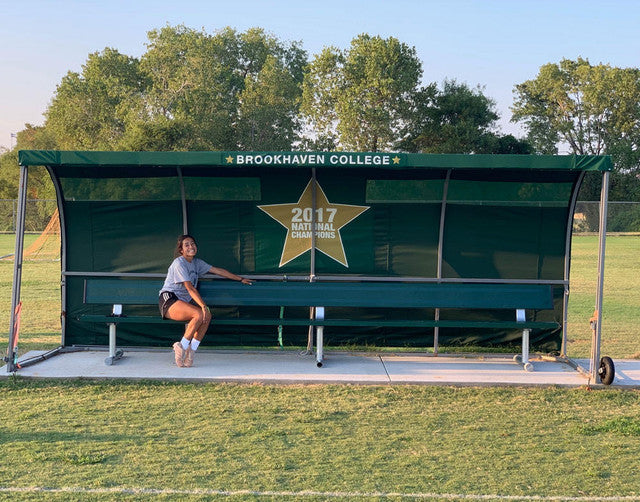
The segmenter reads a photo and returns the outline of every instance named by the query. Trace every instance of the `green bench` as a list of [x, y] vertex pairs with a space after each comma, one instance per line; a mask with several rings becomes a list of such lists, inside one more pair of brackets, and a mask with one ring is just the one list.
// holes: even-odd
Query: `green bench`
[[[314, 326], [316, 338], [316, 360], [319, 368], [323, 364], [323, 327], [328, 326], [456, 328], [494, 328], [523, 329], [522, 362], [527, 370], [532, 369], [529, 360], [529, 332], [535, 328], [557, 328], [559, 323], [530, 320], [534, 316], [525, 312], [553, 309], [552, 286], [542, 284], [392, 282], [372, 281], [354, 282], [257, 281], [251, 286], [225, 280], [204, 280], [199, 283], [199, 291], [204, 301], [211, 306], [314, 307], [314, 318], [290, 318], [276, 317], [261, 319], [215, 317], [212, 324], [235, 325]], [[378, 320], [325, 318], [325, 311], [335, 307], [356, 307], [405, 309], [422, 308], [475, 310], [480, 309], [500, 309], [513, 310], [513, 321], [414, 319], [386, 319]], [[96, 277], [84, 280], [84, 303], [90, 305], [112, 305], [115, 312], [119, 312], [123, 305], [157, 305], [162, 280], [134, 278], [108, 279]], [[162, 320], [160, 316], [118, 315], [104, 313], [100, 315], [79, 315], [78, 320], [91, 323], [106, 323], [109, 327], [109, 357], [104, 361], [110, 365], [123, 354], [116, 347], [116, 328], [119, 323], [168, 323], [177, 321]]]

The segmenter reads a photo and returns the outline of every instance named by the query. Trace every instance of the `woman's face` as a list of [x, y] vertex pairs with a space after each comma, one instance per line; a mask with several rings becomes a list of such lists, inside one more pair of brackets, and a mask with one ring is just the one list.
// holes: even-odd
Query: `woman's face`
[[191, 238], [186, 238], [182, 243], [181, 253], [186, 259], [192, 258], [196, 255], [197, 251], [197, 247], [195, 241]]

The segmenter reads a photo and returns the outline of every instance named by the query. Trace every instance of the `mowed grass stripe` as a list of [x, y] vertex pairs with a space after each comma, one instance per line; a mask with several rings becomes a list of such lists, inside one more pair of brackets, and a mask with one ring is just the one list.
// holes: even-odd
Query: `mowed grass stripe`
[[264, 491], [240, 490], [236, 491], [216, 490], [185, 490], [117, 487], [113, 488], [95, 489], [76, 487], [55, 488], [41, 487], [0, 487], [0, 493], [16, 493], [23, 494], [27, 493], [93, 495], [171, 495], [194, 496], [239, 497], [247, 496], [263, 498], [314, 498], [331, 499], [336, 498], [345, 500], [366, 498], [371, 499], [415, 499], [438, 500], [514, 500], [531, 501], [602, 502], [612, 502], [635, 501], [640, 500], [638, 496], [609, 497], [589, 496], [552, 496], [530, 495], [468, 494], [408, 493], [386, 493], [378, 492], [374, 493], [322, 492], [310, 490], [297, 492], [283, 491]]

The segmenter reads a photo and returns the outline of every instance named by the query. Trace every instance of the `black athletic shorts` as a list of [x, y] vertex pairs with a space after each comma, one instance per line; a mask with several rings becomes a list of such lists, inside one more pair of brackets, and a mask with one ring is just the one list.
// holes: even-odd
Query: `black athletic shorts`
[[159, 296], [159, 308], [162, 319], [167, 319], [166, 315], [170, 306], [180, 300], [175, 293], [166, 291], [162, 291]]

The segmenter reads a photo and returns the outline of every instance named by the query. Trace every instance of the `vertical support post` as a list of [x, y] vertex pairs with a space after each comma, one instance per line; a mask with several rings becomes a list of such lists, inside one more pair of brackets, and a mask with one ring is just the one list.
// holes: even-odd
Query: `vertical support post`
[[67, 282], [66, 277], [67, 268], [66, 261], [67, 257], [66, 246], [66, 226], [64, 205], [63, 201], [64, 199], [60, 181], [51, 167], [46, 167], [53, 183], [55, 189], [58, 214], [60, 225], [60, 234], [61, 246], [60, 250], [61, 268], [61, 280], [60, 284], [61, 302], [60, 320], [61, 326], [61, 346], [66, 346], [66, 321], [67, 299]]
[[[316, 168], [312, 168], [311, 171], [312, 175], [311, 180], [312, 197], [311, 218], [311, 234], [310, 267], [309, 282], [315, 282], [316, 278], [315, 272], [316, 270], [315, 260], [316, 242], [316, 229], [317, 215], [316, 211], [317, 207], [317, 191]], [[307, 352], [311, 353], [313, 345], [314, 328], [319, 338], [322, 336], [322, 330], [310, 325], [308, 332], [308, 339]], [[314, 319], [316, 314], [315, 307], [310, 307], [309, 319]], [[321, 343], [319, 339], [317, 343]]]
[[183, 230], [183, 234], [188, 234], [188, 222], [187, 213], [186, 198], [184, 182], [182, 168], [178, 166], [177, 171], [179, 180], [180, 192], [182, 208]]
[[315, 270], [316, 266], [315, 261], [316, 242], [317, 208], [317, 190], [316, 169], [312, 167], [312, 203], [311, 226], [312, 230], [311, 235], [311, 244], [310, 267], [310, 281], [315, 282]]
[[590, 375], [594, 382], [599, 382], [599, 377], [598, 372], [600, 361], [600, 352], [603, 298], [604, 282], [604, 273], [607, 221], [608, 203], [609, 177], [610, 173], [606, 170], [603, 174], [600, 205], [599, 237], [598, 260], [598, 272], [595, 311], [596, 322], [593, 334], [591, 354]]
[[109, 326], [109, 354], [110, 358], [115, 359], [116, 357], [117, 340], [116, 335], [116, 323], [109, 323], [108, 328]]
[[[437, 279], [442, 279], [443, 253], [443, 247], [444, 231], [448, 190], [451, 173], [452, 171], [448, 169], [443, 188], [443, 194], [441, 208], [439, 232], [438, 252], [437, 271]], [[434, 329], [434, 355], [437, 356], [439, 348], [439, 328], [437, 325]], [[434, 317], [435, 321], [439, 321], [440, 317], [440, 309], [436, 308]]]
[[20, 300], [22, 268], [23, 262], [24, 229], [25, 225], [26, 199], [28, 172], [27, 166], [20, 165], [19, 195], [16, 223], [16, 235], [14, 259], [14, 268], [12, 290], [12, 300], [10, 316], [9, 343], [7, 353], [7, 372], [12, 373], [17, 369], [15, 364], [14, 351], [14, 347], [17, 334], [15, 332], [16, 308]]
[[568, 325], [568, 312], [569, 290], [569, 285], [565, 284], [564, 288], [563, 297], [563, 313], [562, 334], [562, 338], [560, 356], [566, 358], [567, 356]]
[[568, 323], [568, 306], [570, 290], [569, 287], [572, 239], [573, 229], [574, 215], [577, 204], [577, 200], [580, 189], [586, 173], [584, 171], [580, 173], [574, 185], [568, 211], [565, 244], [564, 275], [563, 313], [561, 353], [561, 357], [567, 357]]
[[522, 336], [522, 364], [526, 366], [529, 361], [529, 356], [530, 334], [530, 329], [524, 329]]
[[[316, 326], [317, 332], [317, 348], [316, 357], [317, 367], [321, 367], [323, 363], [323, 344], [324, 346], [323, 337], [323, 326]], [[315, 307], [315, 320], [324, 320], [325, 316], [325, 312], [324, 307]]]

